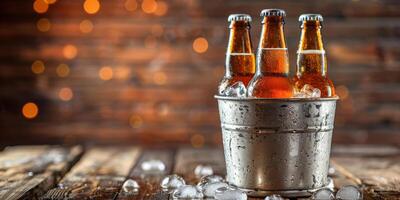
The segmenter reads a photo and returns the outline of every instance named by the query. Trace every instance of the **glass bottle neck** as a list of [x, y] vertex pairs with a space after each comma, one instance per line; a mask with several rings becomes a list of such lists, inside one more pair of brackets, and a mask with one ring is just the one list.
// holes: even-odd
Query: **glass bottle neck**
[[225, 76], [230, 77], [235, 75], [242, 76], [253, 75], [255, 70], [254, 63], [254, 55], [251, 41], [250, 30], [250, 23], [246, 21], [232, 21], [230, 25], [230, 33], [226, 56], [226, 72]]
[[263, 22], [262, 31], [257, 54], [257, 74], [271, 75], [276, 76], [287, 76], [289, 71], [289, 67], [288, 56], [284, 34], [284, 21], [283, 17], [279, 16], [267, 16], [269, 17], [264, 17]]
[[297, 64], [297, 75], [300, 76], [304, 74], [320, 74], [324, 76], [326, 75], [327, 69], [326, 58], [325, 51], [323, 45], [321, 31], [321, 23], [318, 21], [304, 21], [301, 27], [302, 28], [300, 41], [298, 50], [297, 55], [298, 53]]

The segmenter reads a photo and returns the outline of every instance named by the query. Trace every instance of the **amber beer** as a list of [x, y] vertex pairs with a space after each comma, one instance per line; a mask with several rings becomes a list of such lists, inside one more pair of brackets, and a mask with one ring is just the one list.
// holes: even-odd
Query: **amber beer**
[[255, 57], [253, 52], [250, 34], [250, 23], [252, 20], [250, 16], [246, 14], [233, 14], [228, 17], [228, 22], [230, 22], [230, 32], [229, 41], [226, 54], [226, 72], [222, 80], [219, 85], [219, 94], [223, 95], [226, 88], [237, 82], [241, 81], [247, 86], [249, 82], [254, 75], [255, 71]]
[[288, 52], [287, 49], [284, 34], [284, 23], [285, 11], [280, 9], [266, 9], [261, 12], [263, 19], [262, 23], [263, 25], [257, 55], [257, 69], [256, 74], [250, 82], [248, 90], [248, 95], [253, 97], [274, 98], [289, 98], [293, 96], [294, 89], [290, 79], [288, 76], [289, 70]]
[[335, 90], [332, 81], [328, 78], [327, 73], [327, 61], [325, 51], [323, 47], [321, 32], [323, 17], [318, 14], [304, 14], [299, 17], [299, 21], [301, 22], [301, 36], [299, 45], [297, 53], [297, 72], [294, 78], [294, 84], [297, 91], [299, 91], [303, 88], [305, 84], [311, 85], [312, 87], [317, 88], [321, 91], [321, 97], [330, 97], [335, 96]]

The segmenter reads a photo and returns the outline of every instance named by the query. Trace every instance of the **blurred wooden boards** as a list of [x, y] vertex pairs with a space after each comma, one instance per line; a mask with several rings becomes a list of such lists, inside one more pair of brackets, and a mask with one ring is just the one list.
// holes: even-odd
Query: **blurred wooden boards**
[[[223, 176], [225, 175], [224, 159], [222, 149], [215, 148], [195, 149], [191, 148], [167, 149], [150, 149], [128, 146], [91, 147], [84, 152], [81, 147], [33, 146], [7, 147], [0, 155], [0, 199], [41, 199], [45, 200], [72, 199], [98, 199], [133, 200], [145, 199], [158, 200], [165, 200], [169, 198], [169, 194], [161, 191], [160, 182], [164, 176], [174, 173], [183, 176], [188, 184], [196, 184], [199, 178], [194, 175], [194, 168], [199, 165], [208, 165], [212, 166], [214, 173]], [[333, 177], [336, 189], [348, 184], [357, 185], [363, 189], [364, 199], [400, 199], [400, 148], [385, 146], [333, 146], [331, 164], [335, 167], [336, 171]], [[139, 193], [135, 195], [128, 195], [123, 192], [122, 185], [127, 178], [133, 179], [139, 183], [140, 187]], [[161, 160], [164, 164], [164, 171], [147, 171], [143, 169], [142, 164], [152, 160]], [[79, 158], [79, 162], [74, 162]]]
[[337, 156], [333, 157], [331, 162], [336, 169], [341, 175], [341, 177], [346, 177], [347, 183], [345, 184], [356, 184], [364, 187], [364, 196], [368, 199], [400, 199], [400, 149], [395, 147], [375, 146], [354, 146], [352, 147], [339, 147], [334, 150], [337, 154]]
[[45, 146], [19, 146], [7, 148], [2, 152], [0, 154], [0, 199], [4, 200], [25, 199], [34, 199], [38, 198], [55, 185], [64, 175], [79, 157], [82, 152], [82, 148], [78, 146], [67, 148], [69, 147]]

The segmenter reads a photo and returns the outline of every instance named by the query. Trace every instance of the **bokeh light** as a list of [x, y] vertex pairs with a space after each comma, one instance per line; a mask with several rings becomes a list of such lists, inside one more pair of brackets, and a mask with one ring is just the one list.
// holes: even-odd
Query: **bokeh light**
[[83, 33], [89, 33], [93, 30], [93, 26], [94, 27], [92, 22], [90, 20], [86, 19], [84, 20], [82, 20], [79, 25], [80, 31]]
[[60, 89], [58, 94], [59, 98], [63, 101], [70, 101], [73, 97], [73, 93], [72, 89], [68, 87], [65, 87]]
[[143, 122], [143, 119], [138, 115], [135, 114], [131, 115], [129, 119], [129, 123], [132, 128], [140, 128], [142, 126]]
[[39, 112], [39, 108], [38, 107], [35, 103], [31, 102], [27, 102], [22, 108], [22, 113], [24, 117], [28, 119], [32, 119], [36, 117], [37, 116]]
[[349, 91], [347, 87], [343, 85], [340, 85], [336, 87], [336, 91], [337, 95], [341, 98], [340, 99], [344, 100], [348, 98], [349, 94]]
[[131, 11], [132, 12], [136, 10], [138, 6], [138, 2], [137, 4], [136, 0], [126, 0], [124, 4], [124, 6], [127, 11]]
[[45, 65], [44, 65], [43, 61], [39, 60], [36, 60], [36, 62], [35, 60], [31, 66], [31, 69], [33, 73], [38, 74], [39, 74], [43, 73], [45, 69]]
[[199, 134], [193, 134], [195, 135], [191, 136], [190, 141], [191, 141], [191, 145], [196, 148], [199, 148], [203, 146], [205, 141], [205, 139], [203, 135]]
[[110, 67], [105, 66], [107, 67], [103, 67], [99, 70], [99, 74], [98, 74], [101, 80], [106, 80], [104, 81], [111, 80], [113, 77], [113, 69]]
[[69, 45], [65, 45], [63, 49], [63, 53], [64, 57], [68, 59], [72, 59], [76, 57], [78, 52], [78, 50], [76, 46], [75, 45], [67, 44]]
[[163, 72], [155, 72], [153, 75], [153, 82], [158, 85], [162, 85], [166, 84], [167, 80], [167, 75]]
[[155, 11], [155, 15], [160, 16], [162, 16], [166, 14], [168, 10], [168, 5], [167, 3], [163, 1], [159, 1], [158, 3], [157, 1], [157, 9]]
[[208, 43], [207, 39], [206, 39], [203, 37], [199, 37], [195, 39], [193, 43], [193, 50], [198, 53], [203, 53], [207, 51], [208, 49]]
[[70, 69], [68, 65], [66, 64], [61, 64], [57, 66], [56, 71], [57, 75], [60, 77], [67, 77], [69, 75], [70, 71]]
[[47, 12], [49, 6], [48, 3], [45, 2], [45, 0], [35, 0], [33, 4], [33, 7], [34, 11], [41, 14]]
[[143, 0], [142, 4], [141, 6], [143, 11], [146, 13], [151, 14], [149, 13], [154, 13], [157, 9], [157, 2], [154, 0]]
[[36, 24], [37, 29], [42, 32], [46, 32], [50, 30], [51, 26], [51, 24], [49, 20], [50, 19], [44, 18], [42, 18], [38, 20]]
[[100, 2], [97, 0], [85, 0], [84, 4], [83, 5], [84, 10], [89, 14], [94, 14], [98, 12], [100, 8]]

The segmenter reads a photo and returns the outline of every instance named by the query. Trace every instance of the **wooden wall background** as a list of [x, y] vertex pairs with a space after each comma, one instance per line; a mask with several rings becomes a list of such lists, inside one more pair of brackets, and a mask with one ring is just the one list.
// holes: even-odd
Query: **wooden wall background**
[[[220, 130], [216, 102], [213, 98], [219, 80], [224, 72], [224, 62], [227, 39], [227, 16], [231, 13], [250, 13], [254, 18], [252, 33], [254, 46], [256, 48], [260, 31], [259, 11], [265, 8], [282, 8], [287, 11], [286, 38], [290, 49], [291, 71], [295, 69], [295, 52], [299, 37], [299, 25], [296, 18], [302, 13], [319, 12], [325, 17], [323, 32], [329, 62], [329, 75], [333, 79], [341, 99], [337, 112], [334, 143], [383, 143], [400, 144], [400, 0], [329, 0], [325, 1], [287, 0], [254, 1], [236, 0], [229, 1], [215, 0], [36, 0], [2, 0], [0, 4], [0, 145], [43, 143], [101, 143], [190, 144], [196, 147], [207, 145], [220, 144]], [[38, 107], [38, 114], [30, 119], [23, 116], [22, 109], [30, 101]], [[31, 107], [25, 107], [26, 116], [35, 114]]]

